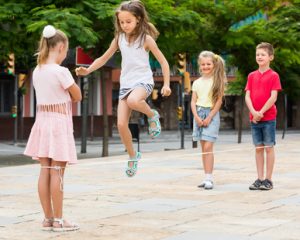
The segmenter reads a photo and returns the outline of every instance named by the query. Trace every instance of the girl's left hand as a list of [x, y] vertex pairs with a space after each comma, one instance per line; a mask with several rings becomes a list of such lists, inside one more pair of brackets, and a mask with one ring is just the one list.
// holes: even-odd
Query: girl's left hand
[[203, 121], [203, 126], [207, 127], [210, 123], [212, 119], [210, 116], [207, 116]]
[[171, 94], [171, 90], [169, 86], [165, 85], [164, 85], [161, 90], [162, 97], [163, 95], [165, 97], [170, 95]]

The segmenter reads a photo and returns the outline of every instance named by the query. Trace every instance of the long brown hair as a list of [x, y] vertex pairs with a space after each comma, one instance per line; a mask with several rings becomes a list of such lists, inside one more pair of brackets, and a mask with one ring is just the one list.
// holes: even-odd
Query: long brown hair
[[202, 51], [199, 55], [198, 60], [199, 66], [201, 58], [207, 58], [207, 57], [211, 58], [214, 66], [213, 73], [213, 83], [211, 91], [212, 102], [214, 106], [219, 98], [224, 96], [225, 83], [227, 82], [225, 67], [225, 63], [222, 57], [210, 51]]
[[127, 11], [129, 12], [137, 18], [139, 22], [138, 23], [134, 32], [134, 40], [135, 40], [140, 37], [140, 47], [144, 41], [147, 34], [154, 38], [155, 39], [158, 37], [159, 33], [158, 31], [152, 23], [150, 23], [148, 15], [142, 2], [138, 0], [132, 0], [130, 1], [126, 1], [121, 3], [121, 4], [116, 11], [115, 16], [115, 35], [116, 39], [118, 39], [120, 34], [124, 32], [123, 31], [121, 27], [119, 22], [118, 15], [121, 11]]
[[49, 55], [49, 51], [50, 49], [55, 47], [59, 42], [63, 42], [64, 44], [68, 42], [68, 39], [65, 33], [60, 30], [56, 29], [54, 36], [46, 38], [42, 35], [39, 44], [38, 52], [36, 53], [37, 57], [37, 63], [38, 65], [43, 64], [45, 63]]

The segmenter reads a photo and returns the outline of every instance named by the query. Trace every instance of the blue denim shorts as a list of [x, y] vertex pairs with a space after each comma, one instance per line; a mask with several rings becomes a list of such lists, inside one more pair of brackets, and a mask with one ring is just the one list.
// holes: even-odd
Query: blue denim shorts
[[264, 121], [256, 123], [251, 122], [251, 128], [253, 143], [255, 146], [259, 145], [270, 146], [274, 146], [276, 142], [275, 141], [276, 124], [276, 120], [273, 120], [269, 121]]
[[[193, 131], [192, 138], [193, 136], [193, 141], [198, 141], [202, 140], [205, 141], [214, 142], [217, 140], [219, 132], [220, 124], [220, 116], [218, 111], [212, 119], [210, 123], [207, 127], [199, 127], [194, 118], [193, 123]], [[200, 118], [204, 120], [207, 117], [211, 110], [210, 108], [200, 107], [197, 106], [197, 113]]]

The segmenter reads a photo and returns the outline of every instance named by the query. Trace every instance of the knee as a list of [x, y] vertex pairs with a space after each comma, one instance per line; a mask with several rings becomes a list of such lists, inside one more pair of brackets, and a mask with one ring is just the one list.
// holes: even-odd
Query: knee
[[51, 168], [50, 171], [50, 176], [53, 180], [53, 178], [58, 176], [58, 170], [57, 170], [53, 168]]
[[264, 152], [264, 146], [256, 146], [256, 151], [255, 149], [256, 153], [257, 154], [263, 154]]
[[138, 104], [139, 101], [138, 100], [134, 98], [129, 96], [127, 100], [127, 102], [128, 106], [132, 109], [135, 109]]
[[266, 149], [266, 153], [269, 154], [271, 154], [273, 152], [274, 148], [269, 146], [268, 148], [268, 146], [264, 149]]
[[213, 150], [211, 146], [204, 146], [202, 149], [203, 152], [206, 153], [212, 153]]
[[123, 121], [118, 121], [117, 126], [119, 131], [122, 130], [123, 130], [128, 127], [128, 123]]
[[57, 165], [53, 165], [55, 166], [51, 166], [50, 170], [50, 174], [51, 178], [56, 177], [63, 177], [64, 173], [64, 170], [65, 166]]

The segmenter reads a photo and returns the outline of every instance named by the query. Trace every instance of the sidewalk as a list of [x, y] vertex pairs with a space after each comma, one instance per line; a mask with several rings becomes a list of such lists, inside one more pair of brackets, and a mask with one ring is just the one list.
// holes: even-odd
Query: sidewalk
[[[274, 176], [274, 189], [270, 191], [249, 191], [248, 187], [256, 178], [254, 151], [249, 134], [243, 136], [242, 144], [236, 144], [237, 136], [233, 133], [221, 134], [219, 142], [215, 146], [215, 189], [208, 191], [196, 188], [203, 176], [200, 150], [191, 148], [183, 150], [163, 151], [165, 145], [180, 148], [180, 141], [169, 142], [175, 133], [158, 140], [156, 148], [161, 148], [160, 151], [149, 151], [151, 144], [141, 143], [143, 154], [137, 175], [133, 178], [127, 178], [124, 173], [127, 155], [79, 160], [79, 165], [68, 167], [65, 179], [65, 218], [79, 222], [81, 229], [77, 232], [64, 233], [44, 232], [39, 229], [43, 217], [36, 189], [39, 167], [35, 164], [0, 168], [0, 240], [65, 239], [143, 240], [244, 240], [249, 239], [300, 240], [300, 185], [299, 181], [300, 175], [300, 133], [288, 133], [284, 140], [277, 136], [276, 161]], [[123, 151], [120, 144], [118, 151]]]

